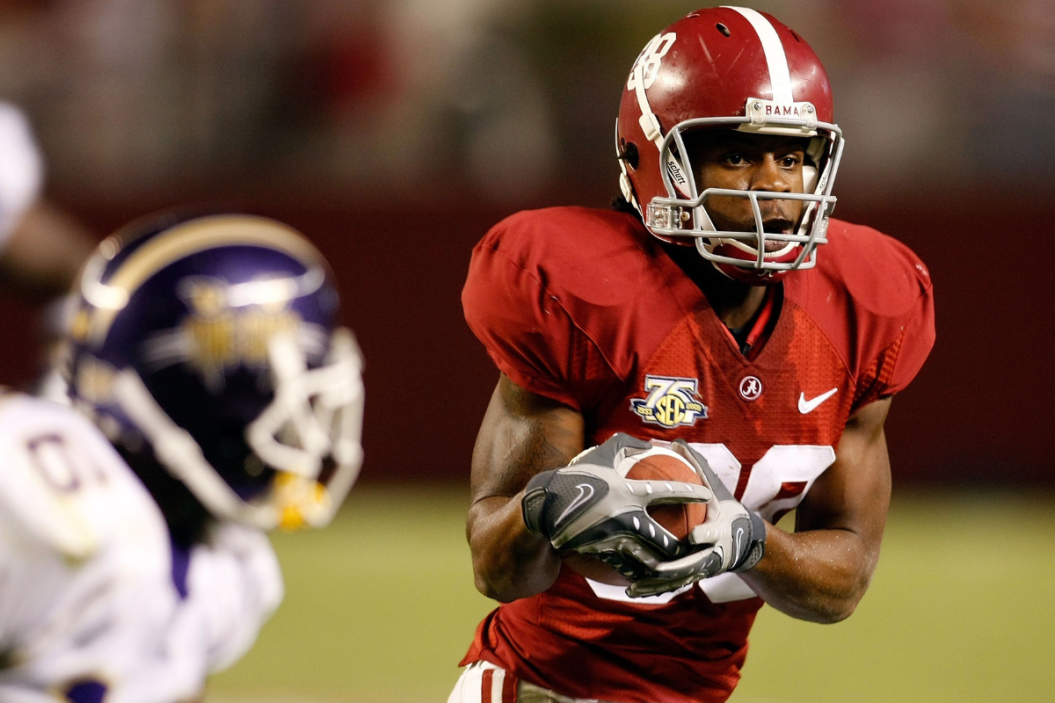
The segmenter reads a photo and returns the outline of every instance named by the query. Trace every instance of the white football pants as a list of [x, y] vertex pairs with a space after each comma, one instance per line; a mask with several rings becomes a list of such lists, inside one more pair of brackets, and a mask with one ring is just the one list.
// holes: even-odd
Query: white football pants
[[581, 699], [568, 697], [523, 681], [518, 681], [503, 669], [489, 662], [477, 661], [464, 669], [449, 698], [447, 703], [604, 703], [595, 699]]

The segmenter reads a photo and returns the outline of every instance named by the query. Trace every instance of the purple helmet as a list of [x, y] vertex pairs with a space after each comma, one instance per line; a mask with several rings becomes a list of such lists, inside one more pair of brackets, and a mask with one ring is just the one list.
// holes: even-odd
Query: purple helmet
[[294, 229], [267, 218], [235, 214], [183, 217], [169, 214], [130, 226], [102, 242], [80, 276], [78, 306], [70, 323], [69, 388], [74, 405], [89, 415], [134, 466], [161, 466], [182, 482], [211, 514], [268, 529], [278, 524], [322, 526], [330, 520], [354, 482], [362, 461], [361, 436], [363, 396], [360, 354], [351, 332], [338, 326], [339, 301], [327, 263], [313, 245]]

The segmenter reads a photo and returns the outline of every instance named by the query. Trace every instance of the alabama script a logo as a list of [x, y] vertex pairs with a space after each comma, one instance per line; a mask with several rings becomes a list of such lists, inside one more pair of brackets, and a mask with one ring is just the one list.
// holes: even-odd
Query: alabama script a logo
[[684, 378], [646, 375], [644, 386], [647, 397], [631, 399], [631, 411], [640, 416], [644, 422], [659, 425], [665, 428], [673, 428], [679, 426], [693, 426], [699, 418], [707, 419], [708, 408], [697, 399], [698, 380], [694, 378]]

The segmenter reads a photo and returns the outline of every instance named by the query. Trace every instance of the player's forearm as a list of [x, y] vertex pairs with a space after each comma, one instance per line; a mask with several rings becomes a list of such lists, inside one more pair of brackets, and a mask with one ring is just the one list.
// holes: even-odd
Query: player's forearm
[[476, 588], [486, 596], [504, 603], [540, 593], [549, 588], [556, 579], [560, 568], [560, 560], [548, 541], [528, 531], [522, 519], [520, 494], [512, 498], [494, 497], [481, 500], [471, 507], [467, 524], [467, 535], [471, 550]]
[[878, 544], [873, 551], [852, 531], [840, 529], [822, 529], [790, 534], [770, 525], [767, 529], [766, 555], [755, 568], [740, 575], [769, 605], [792, 617], [820, 623], [835, 623], [850, 616], [863, 596], [870, 582], [878, 558]]
[[839, 443], [835, 462], [816, 482], [796, 512], [796, 533], [790, 534], [772, 526], [767, 527], [766, 555], [755, 568], [742, 575], [749, 585], [772, 606], [793, 617], [823, 623], [837, 622], [851, 615], [867, 589], [877, 564], [890, 494], [890, 467], [883, 426], [891, 402], [888, 398], [867, 405], [852, 416]]

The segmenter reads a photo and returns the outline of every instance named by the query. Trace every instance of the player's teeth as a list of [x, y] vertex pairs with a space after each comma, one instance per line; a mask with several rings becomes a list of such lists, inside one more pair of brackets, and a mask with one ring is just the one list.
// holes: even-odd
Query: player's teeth
[[670, 482], [666, 482], [665, 485], [668, 491], [673, 492], [674, 488]]
[[664, 546], [666, 547], [669, 546], [669, 542], [667, 537], [665, 534], [663, 537]]
[[654, 491], [653, 490], [651, 483], [646, 483], [646, 491], [649, 495], [650, 494]]
[[640, 530], [640, 522], [638, 518], [634, 516], [633, 520], [634, 526], [636, 530]]
[[654, 538], [656, 534], [654, 527], [655, 526], [649, 525], [649, 529], [650, 535]]

